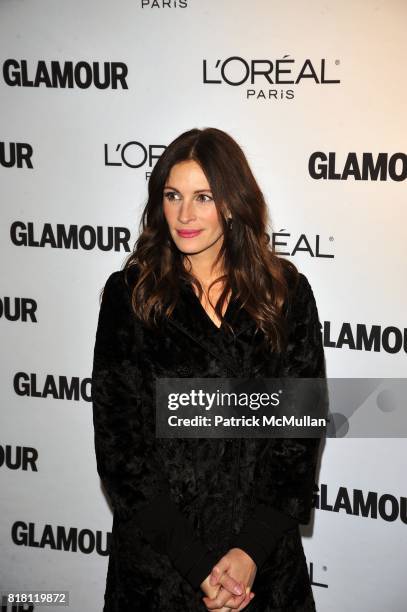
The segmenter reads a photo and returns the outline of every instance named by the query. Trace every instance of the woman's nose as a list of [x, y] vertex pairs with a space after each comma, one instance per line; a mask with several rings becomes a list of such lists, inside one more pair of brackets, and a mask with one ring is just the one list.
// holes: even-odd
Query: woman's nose
[[196, 218], [193, 201], [190, 201], [184, 200], [181, 205], [181, 206], [179, 210], [179, 215], [178, 217], [180, 222], [184, 222], [185, 223], [192, 220]]

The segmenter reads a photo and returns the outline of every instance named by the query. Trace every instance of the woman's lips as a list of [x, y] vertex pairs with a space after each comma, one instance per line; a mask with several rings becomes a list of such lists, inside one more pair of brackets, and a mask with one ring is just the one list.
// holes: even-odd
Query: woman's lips
[[177, 230], [178, 235], [185, 238], [191, 238], [196, 236], [199, 235], [202, 230]]

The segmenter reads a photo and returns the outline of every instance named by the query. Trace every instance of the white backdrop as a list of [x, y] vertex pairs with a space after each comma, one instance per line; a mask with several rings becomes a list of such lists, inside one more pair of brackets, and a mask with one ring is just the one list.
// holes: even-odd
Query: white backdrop
[[[406, 344], [393, 352], [380, 342], [375, 348], [338, 341], [344, 331], [371, 333], [372, 326], [406, 335], [406, 149], [405, 74], [407, 1], [356, 0], [295, 2], [224, 0], [131, 1], [73, 0], [69, 2], [1, 0], [0, 9], [1, 76], [0, 154], [2, 287], [0, 297], [0, 324], [2, 340], [0, 466], [1, 490], [0, 535], [0, 589], [69, 590], [71, 611], [97, 612], [102, 609], [112, 515], [101, 490], [95, 464], [89, 381], [100, 291], [109, 274], [121, 267], [128, 252], [123, 249], [83, 248], [99, 228], [113, 228], [133, 246], [146, 197], [148, 175], [164, 147], [185, 129], [213, 126], [227, 131], [240, 143], [267, 198], [276, 241], [311, 281], [323, 325], [329, 377], [406, 377]], [[406, 608], [406, 442], [402, 439], [327, 439], [317, 483], [325, 500], [315, 510], [312, 529], [304, 529], [303, 538], [318, 612], [403, 612]], [[399, 510], [390, 520], [376, 509], [383, 495], [395, 496]], [[58, 227], [81, 235], [78, 248], [58, 246]], [[93, 63], [120, 78], [99, 89], [92, 73]], [[373, 491], [373, 507], [363, 517], [353, 502], [354, 490], [366, 497]], [[316, 153], [331, 162], [327, 178], [316, 178], [312, 159]], [[347, 492], [351, 501], [347, 508], [328, 509]], [[379, 175], [369, 171], [369, 161], [380, 166]], [[58, 80], [57, 70], [67, 75], [64, 87]], [[64, 394], [64, 382], [74, 393]]]

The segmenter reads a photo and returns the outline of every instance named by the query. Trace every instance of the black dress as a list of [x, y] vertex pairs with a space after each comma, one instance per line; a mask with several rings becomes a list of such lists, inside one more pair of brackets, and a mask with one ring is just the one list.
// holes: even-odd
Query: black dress
[[320, 438], [275, 439], [161, 439], [155, 437], [155, 379], [161, 377], [326, 377], [321, 327], [313, 292], [303, 273], [292, 293], [287, 313], [290, 335], [287, 350], [281, 356], [264, 347], [261, 334], [255, 334], [255, 323], [234, 299], [224, 315], [236, 331], [234, 338], [213, 323], [190, 285], [182, 283], [178, 303], [171, 319], [163, 322], [158, 331], [150, 331], [135, 318], [130, 306], [130, 288], [138, 273], [135, 267], [130, 270], [127, 285], [124, 270], [112, 273], [106, 283], [100, 310], [95, 343], [92, 377], [92, 395], [97, 469], [112, 505], [114, 516], [105, 597], [104, 612], [151, 611], [158, 612], [205, 611], [200, 585], [220, 557], [233, 547], [243, 548], [259, 567], [252, 589], [256, 596], [245, 609], [249, 612], [312, 612], [315, 608], [299, 527], [310, 522], [315, 473], [320, 445]]

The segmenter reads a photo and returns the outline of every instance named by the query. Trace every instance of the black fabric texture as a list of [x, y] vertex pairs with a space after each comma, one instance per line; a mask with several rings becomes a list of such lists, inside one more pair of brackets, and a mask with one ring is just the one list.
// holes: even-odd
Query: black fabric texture
[[[245, 610], [268, 612], [306, 612], [316, 610], [298, 524], [307, 524], [311, 517], [315, 471], [321, 442], [320, 438], [218, 439], [160, 439], [155, 436], [155, 380], [160, 377], [268, 377], [297, 376], [326, 378], [321, 326], [314, 296], [307, 278], [302, 273], [288, 310], [289, 342], [285, 353], [278, 355], [265, 348], [250, 316], [236, 301], [230, 302], [225, 316], [232, 324], [236, 334], [234, 339], [210, 320], [190, 286], [182, 284], [180, 296], [172, 318], [155, 331], [148, 329], [137, 320], [131, 308], [130, 293], [124, 270], [112, 272], [106, 282], [99, 313], [93, 357], [92, 390], [94, 437], [97, 469], [113, 511], [112, 541], [106, 583], [104, 612], [122, 612], [133, 610], [169, 612], [205, 610], [200, 586], [218, 560], [232, 547], [244, 549], [258, 566], [252, 589], [257, 595]], [[134, 282], [137, 271], [135, 267], [127, 277]]]

